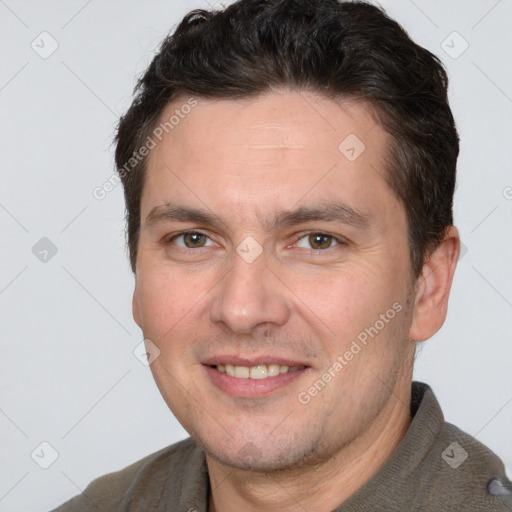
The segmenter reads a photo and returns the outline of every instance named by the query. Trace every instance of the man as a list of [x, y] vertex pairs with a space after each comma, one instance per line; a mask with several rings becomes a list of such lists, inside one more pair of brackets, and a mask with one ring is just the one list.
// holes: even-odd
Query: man
[[447, 75], [437, 58], [411, 41], [402, 28], [374, 5], [332, 0], [241, 0], [218, 12], [192, 11], [168, 38], [138, 84], [136, 99], [118, 126], [116, 162], [125, 190], [130, 258], [136, 281], [133, 303], [134, 320], [142, 328], [153, 375], [162, 395], [191, 438], [150, 455], [119, 472], [96, 479], [83, 493], [56, 510], [149, 511], [369, 511], [512, 510], [512, 489], [497, 455], [445, 420], [430, 387], [412, 380], [415, 344], [431, 337], [443, 325], [460, 242], [451, 214], [459, 139], [447, 100]]

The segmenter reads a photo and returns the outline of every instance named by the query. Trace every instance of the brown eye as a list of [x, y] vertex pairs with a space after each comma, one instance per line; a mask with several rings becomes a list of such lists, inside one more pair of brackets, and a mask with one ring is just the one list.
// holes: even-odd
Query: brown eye
[[339, 245], [340, 242], [333, 236], [325, 233], [318, 232], [316, 233], [311, 233], [300, 238], [297, 244], [297, 246], [304, 248], [318, 250], [323, 250], [328, 249], [334, 246]]
[[313, 249], [326, 249], [330, 247], [332, 243], [332, 238], [331, 236], [319, 233], [320, 234], [313, 234], [309, 235], [309, 243]]
[[205, 235], [204, 235], [200, 233], [187, 233], [183, 235], [184, 239], [185, 245], [190, 248], [201, 247], [205, 245], [206, 239]]
[[188, 249], [200, 248], [205, 246], [212, 245], [212, 243], [208, 243], [209, 237], [199, 232], [192, 232], [188, 232], [182, 233], [173, 237], [169, 242], [171, 242], [178, 246]]

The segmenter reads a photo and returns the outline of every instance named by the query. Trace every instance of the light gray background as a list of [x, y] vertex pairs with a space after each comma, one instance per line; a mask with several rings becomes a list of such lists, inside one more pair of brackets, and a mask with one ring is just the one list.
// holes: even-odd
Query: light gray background
[[[81, 491], [93, 478], [121, 468], [146, 455], [187, 436], [162, 400], [148, 369], [131, 353], [143, 337], [131, 317], [132, 278], [124, 248], [123, 199], [120, 185], [99, 202], [91, 193], [112, 175], [113, 163], [111, 140], [118, 117], [129, 105], [135, 76], [147, 66], [159, 42], [190, 8], [208, 7], [207, 1], [45, 1], [0, 0], [0, 73], [1, 157], [0, 224], [1, 235], [0, 298], [1, 323], [0, 414], [1, 442], [0, 511], [46, 511]], [[447, 66], [451, 80], [450, 97], [462, 140], [455, 208], [456, 221], [467, 249], [456, 273], [447, 322], [440, 333], [423, 345], [416, 362], [415, 378], [431, 384], [448, 419], [496, 451], [512, 474], [512, 343], [512, 198], [511, 147], [512, 143], [511, 0], [450, 1], [395, 0], [382, 3], [416, 41], [438, 54]], [[39, 260], [31, 250], [42, 237], [48, 237], [59, 251], [45, 263]], [[49, 37], [38, 35], [45, 30], [58, 42], [58, 49], [45, 60], [31, 48], [32, 40], [40, 52], [51, 49]], [[58, 452], [58, 459], [46, 470], [37, 465], [51, 462], [52, 450], [42, 443], [46, 441]], [[455, 30], [470, 46], [456, 58], [465, 45]]]

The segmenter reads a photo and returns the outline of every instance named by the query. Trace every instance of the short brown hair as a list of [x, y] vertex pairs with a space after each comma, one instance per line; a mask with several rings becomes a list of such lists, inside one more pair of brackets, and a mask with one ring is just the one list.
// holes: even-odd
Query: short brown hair
[[249, 98], [278, 87], [315, 91], [329, 98], [359, 99], [367, 102], [392, 140], [385, 159], [387, 168], [386, 181], [403, 204], [408, 218], [408, 233], [413, 274], [419, 276], [425, 260], [441, 241], [448, 227], [453, 223], [452, 208], [459, 140], [447, 97], [448, 78], [442, 64], [436, 56], [412, 41], [402, 27], [378, 8], [364, 2], [349, 2], [333, 0], [239, 0], [220, 11], [193, 10], [185, 17], [174, 33], [165, 39], [149, 67], [136, 84], [134, 101], [119, 123], [116, 138], [115, 162], [124, 186], [129, 254], [132, 270], [135, 271], [140, 225], [140, 210], [146, 158], [133, 158], [154, 129], [163, 110], [170, 101], [184, 94], [206, 98], [229, 99]]

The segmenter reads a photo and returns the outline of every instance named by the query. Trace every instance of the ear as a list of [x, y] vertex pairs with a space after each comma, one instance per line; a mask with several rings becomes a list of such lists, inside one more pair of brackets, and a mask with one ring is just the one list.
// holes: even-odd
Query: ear
[[444, 238], [440, 244], [433, 252], [425, 263], [416, 283], [414, 310], [409, 336], [412, 340], [423, 341], [433, 336], [441, 327], [445, 320], [447, 311], [449, 294], [460, 251], [460, 237], [456, 228], [452, 225], [447, 231]]
[[142, 329], [141, 325], [140, 314], [138, 296], [138, 292], [137, 285], [136, 285], [133, 293], [132, 302], [132, 314], [135, 321], [138, 326]]

